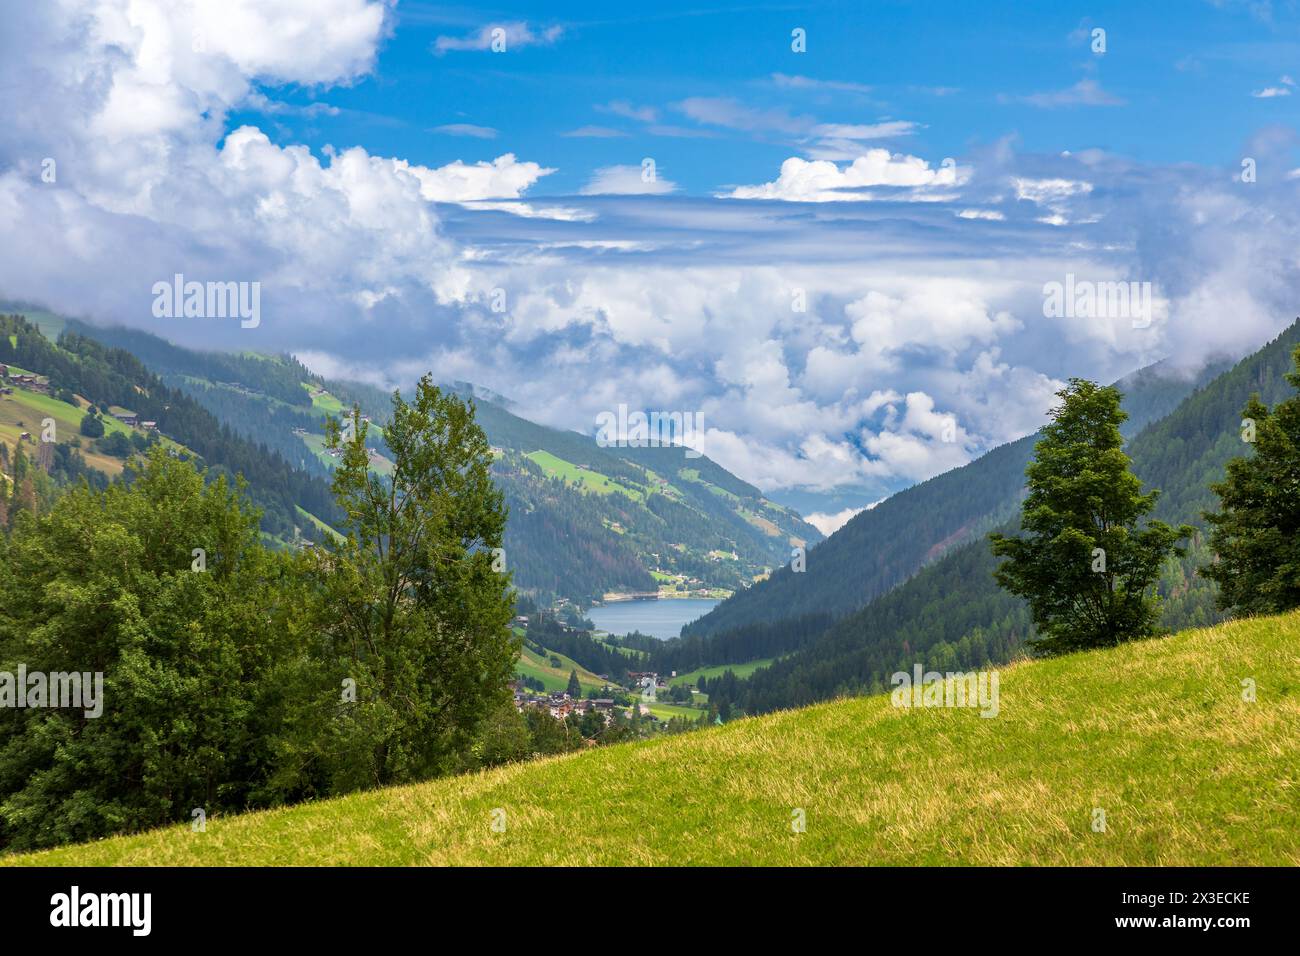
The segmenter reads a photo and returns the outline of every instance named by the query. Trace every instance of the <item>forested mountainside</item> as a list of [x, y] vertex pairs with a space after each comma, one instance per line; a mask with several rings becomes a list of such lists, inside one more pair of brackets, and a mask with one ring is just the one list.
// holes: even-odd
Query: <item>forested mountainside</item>
[[310, 398], [301, 383], [317, 378], [290, 355], [267, 356], [249, 352], [237, 353], [192, 350], [181, 347], [150, 333], [124, 327], [97, 327], [75, 320], [68, 320], [64, 328], [129, 352], [152, 369], [172, 375], [185, 375], [202, 382], [237, 386], [288, 405], [308, 409], [313, 405]]
[[[1024, 468], [1032, 457], [1036, 434], [996, 448], [972, 462], [895, 494], [872, 509], [862, 512], [806, 555], [806, 571], [796, 574], [788, 563], [754, 587], [738, 593], [684, 629], [684, 635], [703, 636], [773, 621], [823, 613], [842, 617], [914, 575], [922, 567], [965, 542], [979, 538], [1011, 517], [1018, 508], [1024, 485]], [[1208, 366], [1195, 377], [1172, 375], [1158, 365], [1138, 371], [1116, 383], [1125, 393], [1124, 406], [1130, 417], [1123, 431], [1129, 436], [1170, 412], [1197, 387], [1226, 370], [1226, 363]]]
[[99, 327], [68, 319], [65, 330], [126, 351], [137, 357], [168, 386], [187, 394], [233, 432], [271, 450], [299, 470], [327, 482], [331, 471], [322, 459], [307, 447], [295, 428], [319, 436], [323, 434], [323, 421], [327, 410], [314, 401], [309, 386], [321, 387], [321, 381], [290, 356], [267, 356], [254, 353], [205, 352], [182, 348], [147, 332], [121, 327]]
[[704, 456], [688, 459], [681, 448], [600, 447], [589, 437], [532, 423], [463, 385], [461, 391], [476, 400], [477, 418], [495, 447], [502, 451], [493, 470], [511, 508], [506, 547], [519, 586], [543, 597], [567, 597], [583, 605], [609, 591], [653, 591], [662, 586], [678, 590], [709, 588], [740, 589], [789, 559], [792, 546], [809, 546], [823, 537], [792, 511], [766, 499], [761, 492]]
[[[958, 547], [905, 582], [828, 627], [822, 634], [743, 681], [718, 679], [709, 685], [710, 700], [750, 712], [761, 712], [884, 687], [892, 673], [922, 659], [933, 670], [971, 669], [1006, 660], [1031, 637], [1030, 619], [1025, 604], [998, 587], [991, 576], [997, 562], [983, 537]], [[1196, 574], [1196, 568], [1209, 562], [1201, 512], [1216, 505], [1208, 484], [1221, 479], [1228, 459], [1253, 453], [1241, 435], [1241, 410], [1256, 391], [1269, 407], [1295, 393], [1283, 376], [1292, 367], [1291, 353], [1300, 342], [1299, 322], [1263, 348], [1185, 398], [1171, 414], [1141, 430], [1126, 446], [1136, 474], [1150, 487], [1162, 489], [1153, 517], [1170, 522], [1191, 524], [1199, 529], [1186, 558], [1171, 562], [1159, 585], [1164, 602], [1162, 624], [1175, 630], [1219, 621], [1212, 583]], [[709, 661], [711, 641], [731, 660], [771, 656], [771, 620], [759, 627], [741, 628], [707, 639], [700, 655]], [[753, 652], [742, 651], [748, 635], [755, 642]], [[662, 654], [671, 655], [675, 642], [666, 642]], [[793, 619], [792, 630], [802, 629], [799, 619]]]
[[[497, 453], [492, 475], [504, 492], [511, 511], [505, 540], [506, 560], [517, 588], [545, 603], [564, 598], [585, 607], [611, 592], [676, 593], [741, 589], [790, 559], [791, 547], [812, 545], [823, 538], [818, 531], [706, 457], [687, 458], [680, 448], [602, 448], [590, 437], [533, 423], [507, 409], [502, 398], [461, 383], [450, 387], [476, 402], [476, 417]], [[355, 404], [374, 421], [368, 436], [379, 472], [388, 464], [382, 430], [392, 396], [368, 384], [321, 380], [290, 356], [196, 352], [135, 329], [93, 327], [69, 321], [67, 330], [143, 355], [164, 383], [192, 398], [232, 432], [265, 447], [324, 485], [334, 464], [321, 442], [324, 420]]]
[[[319, 532], [299, 514], [300, 507], [328, 522], [336, 512], [326, 481], [297, 469], [253, 433], [244, 435], [224, 424], [194, 398], [164, 382], [130, 352], [86, 336], [79, 327], [69, 326], [52, 342], [41, 330], [18, 314], [1, 318], [0, 362], [23, 369], [47, 380], [43, 386], [74, 415], [92, 407], [112, 428], [123, 429], [119, 417], [154, 423], [155, 433], [197, 457], [216, 474], [243, 474], [254, 502], [262, 511], [262, 531], [283, 542], [316, 538]], [[58, 444], [83, 443], [83, 437], [65, 428]], [[122, 471], [120, 460], [112, 473]]]

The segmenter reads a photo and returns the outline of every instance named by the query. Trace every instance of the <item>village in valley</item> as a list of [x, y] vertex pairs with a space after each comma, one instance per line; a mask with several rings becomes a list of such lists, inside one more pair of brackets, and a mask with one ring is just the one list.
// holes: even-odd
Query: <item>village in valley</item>
[[[636, 635], [625, 639], [610, 637], [573, 614], [572, 624], [560, 620], [551, 612], [518, 615], [511, 626], [523, 642], [515, 680], [511, 682], [515, 711], [534, 720], [543, 715], [581, 733], [584, 747], [606, 742], [605, 737], [649, 736], [658, 733], [675, 733], [723, 721], [709, 706], [707, 695], [691, 679], [693, 675], [635, 669], [648, 655], [634, 646], [623, 646], [622, 639], [637, 645]], [[594, 663], [593, 653], [612, 665], [600, 670], [585, 668], [572, 654]]]
[[[665, 679], [653, 672], [629, 672], [628, 676], [635, 685], [633, 689], [612, 685], [605, 688], [619, 697], [586, 698], [571, 696], [568, 692], [538, 693], [529, 689], [524, 678], [517, 679], [511, 683], [516, 709], [522, 712], [527, 707], [543, 708], [555, 719], [565, 719], [571, 716], [581, 717], [594, 712], [604, 717], [607, 724], [613, 720], [615, 711], [620, 709], [630, 716], [635, 706], [641, 715], [653, 723], [661, 721], [649, 705], [657, 699], [651, 692], [667, 691], [669, 686]], [[624, 704], [621, 698], [629, 698]]]

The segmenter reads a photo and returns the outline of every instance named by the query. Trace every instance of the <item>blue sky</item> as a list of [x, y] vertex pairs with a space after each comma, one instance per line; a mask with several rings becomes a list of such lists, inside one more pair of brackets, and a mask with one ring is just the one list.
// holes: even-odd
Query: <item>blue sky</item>
[[[471, 381], [511, 398], [521, 415], [594, 435], [597, 417], [620, 406], [702, 415], [706, 455], [831, 529], [857, 509], [1037, 429], [1069, 376], [1109, 381], [1161, 359], [1177, 374], [1256, 348], [1300, 314], [1300, 173], [1295, 108], [1300, 99], [1300, 17], [1292, 3], [882, 3], [693, 7], [554, 4], [487, 9], [382, 0], [54, 0], [0, 11], [0, 215], [0, 299], [30, 301], [95, 322], [132, 324], [191, 346], [291, 352], [325, 375], [402, 386], [431, 370], [440, 381]], [[254, 329], [226, 321], [153, 315], [152, 286], [180, 272], [195, 280], [258, 282], [263, 314]], [[1150, 295], [1142, 322], [1118, 308], [1050, 313], [1047, 289], [1076, 280], [1089, 287], [1122, 282]], [[804, 30], [806, 52], [791, 49], [794, 29]]]
[[[1230, 4], [881, 2], [737, 6], [657, 3], [644, 14], [611, 15], [609, 4], [541, 4], [482, 9], [402, 2], [374, 72], [349, 88], [289, 90], [283, 98], [301, 106], [318, 100], [340, 109], [338, 116], [281, 117], [275, 140], [323, 146], [365, 143], [369, 150], [435, 167], [456, 160], [490, 160], [507, 150], [556, 169], [533, 194], [577, 193], [595, 168], [656, 158], [660, 173], [691, 194], [706, 195], [728, 184], [758, 181], [789, 154], [801, 118], [823, 123], [872, 124], [893, 120], [914, 124], [914, 132], [885, 141], [921, 155], [957, 156], [1011, 134], [1026, 152], [1103, 148], [1147, 163], [1229, 163], [1260, 124], [1295, 120], [1294, 99], [1248, 95], [1274, 86], [1300, 63], [1300, 41], [1294, 17]], [[496, 54], [479, 50], [433, 52], [439, 37], [462, 39], [490, 24], [526, 23], [538, 39]], [[681, 106], [692, 99], [727, 100], [756, 114], [748, 130], [693, 119]], [[806, 53], [792, 53], [790, 33], [796, 26], [807, 30]], [[1093, 54], [1091, 30], [1106, 30], [1106, 53]], [[475, 126], [482, 139], [437, 128]], [[586, 127], [608, 132], [607, 136], [572, 136]], [[260, 119], [255, 114], [235, 112], [231, 123]]]

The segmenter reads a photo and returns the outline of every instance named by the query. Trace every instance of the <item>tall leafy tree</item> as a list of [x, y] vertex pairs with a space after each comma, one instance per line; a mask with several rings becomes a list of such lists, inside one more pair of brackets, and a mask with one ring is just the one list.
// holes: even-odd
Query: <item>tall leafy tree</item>
[[520, 645], [508, 627], [514, 609], [508, 574], [502, 566], [506, 508], [488, 473], [493, 453], [469, 403], [438, 389], [427, 375], [418, 384], [411, 403], [394, 393], [391, 420], [383, 432], [394, 463], [390, 476], [373, 472], [366, 442], [368, 427], [355, 407], [345, 427], [330, 420], [327, 438], [342, 454], [332, 485], [343, 514], [342, 537], [317, 555], [326, 686], [339, 704], [339, 719], [331, 724], [330, 738], [316, 745], [332, 791], [418, 779], [462, 767], [479, 725], [505, 697]]
[[1026, 470], [1029, 491], [1023, 504], [1021, 527], [1026, 537], [990, 534], [994, 555], [1007, 558], [994, 573], [1000, 586], [1027, 600], [1038, 632], [1037, 649], [1050, 654], [1111, 645], [1156, 634], [1160, 603], [1152, 591], [1166, 558], [1185, 553], [1178, 543], [1194, 531], [1185, 525], [1175, 529], [1158, 520], [1139, 525], [1157, 501], [1156, 489], [1143, 494], [1140, 480], [1131, 472], [1119, 427], [1126, 418], [1118, 389], [1074, 378], [1058, 395], [1061, 400], [1035, 449], [1035, 457]]
[[567, 694], [572, 698], [578, 699], [582, 697], [581, 685], [576, 670], [571, 670], [566, 690]]
[[192, 464], [155, 449], [140, 469], [130, 466], [129, 480], [96, 493], [86, 486], [67, 492], [42, 515], [23, 510], [0, 557], [0, 671], [100, 673], [103, 681], [98, 716], [78, 707], [0, 708], [0, 846], [30, 848], [189, 820], [196, 807], [209, 815], [246, 808], [252, 782], [260, 777], [272, 757], [263, 747], [265, 702], [280, 691], [272, 677], [298, 614], [286, 601], [285, 560], [260, 546], [256, 514], [224, 479], [207, 482]]
[[[1226, 464], [1226, 479], [1211, 486], [1220, 499], [1221, 511], [1203, 515], [1212, 528], [1209, 543], [1218, 560], [1199, 572], [1219, 585], [1218, 607], [1251, 614], [1276, 613], [1300, 607], [1300, 395], [1279, 402], [1271, 412], [1255, 394], [1243, 410], [1242, 438], [1253, 443], [1254, 454], [1233, 459]], [[1294, 370], [1285, 375], [1288, 382], [1300, 390], [1300, 347], [1293, 352]]]

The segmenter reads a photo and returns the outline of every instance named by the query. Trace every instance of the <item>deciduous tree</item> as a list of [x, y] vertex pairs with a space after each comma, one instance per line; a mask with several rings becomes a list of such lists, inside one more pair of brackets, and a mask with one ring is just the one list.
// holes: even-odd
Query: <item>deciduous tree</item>
[[[328, 543], [316, 558], [321, 601], [318, 616], [328, 674], [325, 684], [341, 709], [328, 741], [318, 742], [320, 765], [329, 768], [331, 790], [420, 779], [452, 769], [468, 750], [483, 719], [504, 699], [520, 646], [508, 627], [513, 612], [508, 573], [493, 570], [507, 520], [502, 495], [488, 475], [493, 453], [469, 403], [438, 389], [427, 375], [418, 383], [411, 403], [394, 393], [391, 419], [383, 434], [394, 464], [390, 475], [373, 472], [365, 438], [369, 427], [354, 407], [347, 436], [336, 420], [328, 423], [328, 442], [342, 452], [332, 487], [344, 515], [342, 540]], [[339, 687], [353, 681], [355, 700], [339, 699]]]

